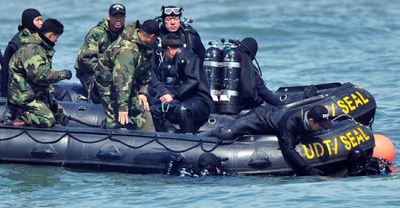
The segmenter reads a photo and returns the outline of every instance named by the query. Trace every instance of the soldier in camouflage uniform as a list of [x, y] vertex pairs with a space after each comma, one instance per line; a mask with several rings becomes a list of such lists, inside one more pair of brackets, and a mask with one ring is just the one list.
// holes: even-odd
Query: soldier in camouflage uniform
[[8, 88], [9, 70], [9, 64], [10, 60], [13, 55], [19, 48], [25, 44], [31, 35], [33, 33], [37, 31], [41, 28], [43, 23], [42, 20], [42, 16], [38, 10], [31, 8], [25, 10], [22, 14], [22, 24], [18, 26], [18, 31], [8, 44], [4, 53], [4, 58], [2, 62], [1, 79], [1, 84], [0, 88], [1, 96], [7, 97]]
[[76, 70], [76, 76], [80, 81], [83, 86], [88, 93], [88, 101], [92, 103], [99, 103], [99, 98], [97, 90], [92, 90], [94, 87], [94, 75], [98, 64], [98, 60], [104, 52], [108, 46], [118, 38], [122, 32], [124, 28], [124, 23], [126, 19], [126, 11], [125, 7], [121, 4], [114, 4], [110, 6], [109, 11], [108, 19], [100, 21], [97, 25], [91, 29], [85, 37], [84, 43], [81, 47], [76, 61], [74, 67]]
[[147, 20], [141, 26], [138, 21], [128, 24], [119, 38], [107, 49], [99, 60], [98, 70], [96, 72], [96, 85], [102, 98], [102, 104], [104, 108], [106, 117], [106, 121], [103, 127], [109, 129], [120, 128], [129, 122], [130, 117], [136, 126], [136, 130], [150, 131], [154, 131], [154, 128], [151, 115], [149, 111], [149, 105], [147, 101], [148, 87], [151, 77], [151, 68], [153, 48], [150, 45], [154, 43], [159, 33], [158, 23], [154, 20]]
[[50, 127], [56, 124], [66, 125], [68, 120], [68, 116], [63, 108], [58, 104], [54, 97], [54, 89], [52, 84], [64, 79], [70, 79], [72, 75], [70, 70], [58, 71], [51, 68], [52, 57], [55, 51], [53, 47], [58, 38], [63, 32], [63, 26], [59, 21], [49, 18], [44, 22], [40, 32], [32, 34], [27, 43], [16, 52], [12, 57], [10, 61], [10, 81], [8, 91], [8, 101], [17, 107], [16, 113], [16, 117], [22, 119], [28, 126], [43, 127]]

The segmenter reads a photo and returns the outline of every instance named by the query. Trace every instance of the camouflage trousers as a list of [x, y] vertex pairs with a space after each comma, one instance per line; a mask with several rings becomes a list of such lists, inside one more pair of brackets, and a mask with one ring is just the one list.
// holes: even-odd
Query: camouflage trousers
[[95, 77], [94, 73], [91, 73], [87, 74], [81, 74], [81, 77], [80, 75], [79, 79], [87, 93], [88, 93], [87, 97], [88, 101], [88, 103], [91, 103], [100, 104], [100, 100], [101, 100], [99, 93], [97, 89], [97, 85], [95, 85]]
[[94, 83], [94, 73], [89, 73], [87, 74], [81, 74], [79, 78], [79, 79], [85, 90], [89, 93], [93, 87]]
[[44, 101], [35, 100], [25, 105], [19, 106], [16, 115], [16, 117], [24, 121], [27, 126], [40, 127], [46, 128], [54, 126], [56, 124], [66, 125], [68, 121], [68, 115], [64, 109], [59, 105], [56, 113], [54, 113], [50, 110], [48, 105]]
[[[128, 112], [129, 117], [132, 121], [134, 126], [133, 129], [141, 131], [153, 132], [156, 130], [155, 129], [151, 113], [150, 112], [145, 110], [144, 110], [143, 107], [135, 109], [130, 109]], [[113, 101], [111, 101], [111, 104], [107, 104], [107, 107], [104, 107], [104, 102], [102, 102], [104, 109], [105, 113], [105, 117], [106, 117], [104, 125], [102, 125], [102, 128], [111, 129], [118, 129], [124, 127], [118, 120], [119, 113], [117, 104]]]

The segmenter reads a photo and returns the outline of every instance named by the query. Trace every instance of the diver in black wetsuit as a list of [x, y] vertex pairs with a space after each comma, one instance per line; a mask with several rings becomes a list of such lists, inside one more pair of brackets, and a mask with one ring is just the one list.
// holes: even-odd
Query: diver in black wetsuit
[[258, 70], [256, 66], [253, 63], [258, 49], [258, 45], [255, 39], [250, 37], [242, 39], [238, 48], [241, 53], [241, 65], [239, 89], [240, 89], [239, 94], [239, 105], [241, 109], [251, 109], [255, 107], [260, 106], [264, 101], [271, 105], [276, 106], [280, 104], [280, 99], [276, 96], [266, 87], [264, 82], [261, 76], [261, 70]]
[[[172, 5], [168, 6], [164, 4], [161, 9], [162, 13], [157, 19], [161, 19], [162, 23], [160, 27], [161, 33], [159, 37], [161, 38], [168, 34], [174, 34], [178, 36], [183, 42], [185, 48], [195, 53], [199, 57], [202, 62], [204, 62], [205, 54], [205, 48], [201, 40], [200, 36], [196, 30], [185, 22], [182, 22], [180, 18], [181, 18], [183, 10], [182, 6], [177, 7]], [[163, 56], [162, 51], [158, 51], [159, 55]], [[159, 62], [160, 57], [155, 59]], [[160, 44], [158, 40], [155, 44]], [[163, 59], [163, 57], [160, 58]]]
[[176, 131], [172, 123], [178, 123], [180, 127], [180, 132], [185, 133], [196, 133], [195, 122], [205, 122], [210, 114], [212, 105], [212, 101], [209, 84], [202, 64], [203, 63], [197, 55], [187, 49], [183, 48], [183, 43], [179, 37], [173, 34], [167, 34], [162, 40], [162, 47], [172, 67], [160, 70], [152, 74], [151, 85], [161, 92], [162, 95], [157, 103], [151, 106], [151, 112], [153, 116], [154, 124], [157, 131]]
[[16, 51], [25, 44], [31, 35], [35, 32], [39, 31], [43, 24], [42, 20], [42, 16], [38, 10], [30, 8], [23, 11], [21, 20], [22, 24], [18, 26], [18, 32], [14, 36], [9, 42], [4, 52], [4, 56], [2, 62], [0, 89], [1, 96], [7, 97], [8, 93], [8, 89], [9, 69], [8, 65], [11, 58]]
[[321, 128], [326, 129], [332, 127], [332, 124], [328, 118], [329, 114], [327, 109], [323, 106], [317, 105], [309, 109], [296, 109], [288, 111], [277, 109], [271, 106], [261, 107], [255, 108], [241, 118], [234, 121], [230, 124], [210, 131], [201, 135], [206, 136], [216, 136], [223, 140], [231, 140], [242, 135], [252, 135], [269, 134], [276, 135], [278, 138], [280, 149], [287, 163], [294, 171], [298, 175], [323, 175], [324, 173], [308, 164], [299, 154], [295, 149], [296, 145], [300, 143], [302, 136], [303, 136], [311, 132], [320, 130]]

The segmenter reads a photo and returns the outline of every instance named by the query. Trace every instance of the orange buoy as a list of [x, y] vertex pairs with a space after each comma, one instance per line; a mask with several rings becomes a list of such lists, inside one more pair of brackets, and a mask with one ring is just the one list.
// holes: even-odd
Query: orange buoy
[[395, 156], [395, 149], [394, 145], [391, 140], [387, 137], [383, 135], [379, 134], [374, 134], [375, 142], [375, 146], [373, 150], [373, 155], [371, 156], [378, 158], [383, 158], [391, 162], [393, 162], [393, 160]]

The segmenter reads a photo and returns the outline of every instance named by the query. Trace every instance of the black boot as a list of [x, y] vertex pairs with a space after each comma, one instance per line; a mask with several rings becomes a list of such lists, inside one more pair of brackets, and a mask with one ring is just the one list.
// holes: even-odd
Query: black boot
[[217, 127], [208, 131], [200, 132], [202, 133], [197, 134], [198, 136], [211, 137], [218, 137], [219, 133], [221, 127]]
[[4, 121], [6, 125], [11, 125], [9, 126], [13, 125], [15, 118], [16, 118], [15, 115], [17, 107], [13, 104], [8, 102], [6, 104], [6, 109], [3, 115]]
[[194, 124], [193, 117], [192, 113], [188, 109], [183, 106], [179, 106], [176, 110], [175, 113], [175, 117], [177, 118], [180, 128], [180, 132], [183, 133], [189, 133], [194, 134], [196, 131]]

